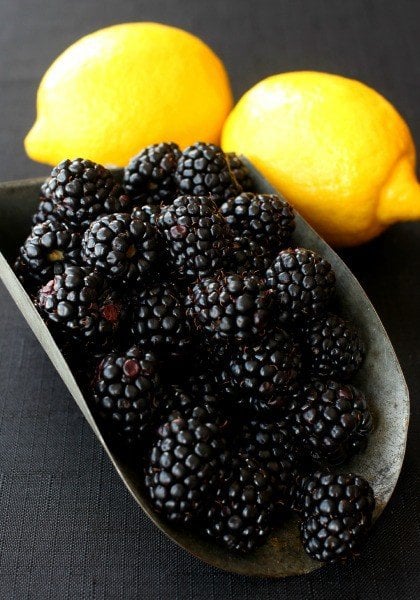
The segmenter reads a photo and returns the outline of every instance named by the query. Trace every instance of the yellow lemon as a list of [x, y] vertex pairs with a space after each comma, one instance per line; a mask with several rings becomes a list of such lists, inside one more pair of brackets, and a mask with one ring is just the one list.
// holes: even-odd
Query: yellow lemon
[[223, 64], [208, 46], [196, 37], [180, 29], [155, 23], [140, 22], [123, 24], [102, 29], [80, 39], [61, 54], [45, 73], [38, 90], [36, 121], [25, 140], [25, 147], [29, 156], [37, 161], [55, 164], [64, 158], [82, 156], [107, 165], [122, 166], [144, 146], [163, 141], [173, 141], [184, 147], [198, 140], [219, 143], [223, 123], [232, 107], [232, 95], [228, 78]]
[[314, 227], [330, 243], [340, 246], [349, 246], [362, 243], [381, 233], [390, 224], [402, 220], [415, 220], [420, 218], [420, 186], [415, 176], [415, 148], [408, 126], [392, 105], [376, 91], [358, 81], [330, 74], [317, 72], [290, 72], [269, 77], [250, 89], [240, 100], [227, 119], [222, 134], [223, 150], [244, 154]]

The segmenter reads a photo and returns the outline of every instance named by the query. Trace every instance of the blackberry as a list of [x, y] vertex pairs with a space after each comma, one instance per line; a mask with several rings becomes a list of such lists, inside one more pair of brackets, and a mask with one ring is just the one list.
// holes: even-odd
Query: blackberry
[[160, 384], [157, 372], [157, 361], [153, 354], [147, 353], [138, 347], [134, 346], [122, 354], [113, 353], [106, 355], [99, 365], [95, 377], [93, 395], [93, 406], [94, 414], [107, 432], [116, 440], [127, 446], [145, 443], [149, 436], [152, 420], [159, 404], [160, 392]]
[[277, 331], [268, 333], [254, 345], [247, 344], [241, 347], [233, 357], [229, 365], [230, 374], [237, 389], [240, 404], [258, 413], [278, 413], [287, 409], [290, 400], [297, 391], [297, 382], [301, 369], [301, 352], [299, 346], [284, 330], [278, 329]]
[[225, 220], [220, 214], [214, 202], [210, 198], [202, 196], [179, 196], [170, 206], [164, 207], [158, 220], [158, 225], [166, 240], [168, 249], [175, 264], [182, 275], [195, 279], [200, 276], [205, 276], [214, 272], [222, 266], [223, 260], [229, 251], [230, 241], [230, 232]]
[[225, 450], [225, 442], [218, 427], [213, 421], [204, 407], [192, 407], [187, 402], [187, 409], [174, 410], [159, 428], [149, 455], [149, 461], [146, 465], [145, 485], [151, 500], [153, 508], [170, 522], [186, 525], [190, 525], [202, 516], [220, 478], [222, 456]]
[[82, 256], [88, 265], [99, 270], [109, 278], [118, 281], [133, 281], [138, 280], [150, 272], [151, 268], [157, 261], [159, 253], [159, 237], [156, 228], [146, 220], [123, 213], [115, 213], [100, 217], [93, 222], [85, 232], [82, 241]]
[[18, 259], [15, 267], [18, 275], [26, 279], [44, 283], [53, 278], [55, 274], [61, 274], [64, 268], [64, 263], [73, 264], [80, 262], [80, 234], [74, 229], [62, 223], [47, 220], [33, 226], [30, 234], [20, 249]]
[[246, 553], [263, 544], [271, 531], [274, 506], [274, 492], [272, 487], [270, 474], [261, 465], [257, 460], [240, 458], [233, 459], [231, 467], [225, 469], [224, 479], [209, 510], [206, 515], [204, 529], [206, 534], [220, 544], [232, 551], [240, 553]]
[[175, 174], [175, 178], [179, 189], [182, 194], [202, 196], [200, 195], [210, 195], [215, 202], [219, 205], [230, 197], [238, 194], [242, 191], [229, 168], [228, 162], [223, 152], [220, 147], [213, 144], [208, 144], [201, 142], [197, 142], [184, 150], [179, 160]]
[[271, 265], [274, 257], [270, 250], [247, 238], [243, 237], [235, 237], [224, 262], [225, 270], [236, 273], [252, 273], [264, 276], [266, 271]]
[[290, 248], [281, 251], [266, 274], [268, 286], [275, 290], [278, 304], [280, 309], [278, 316], [280, 322], [288, 323], [321, 316], [326, 310], [335, 288], [335, 275], [329, 262], [313, 251], [302, 248]]
[[244, 192], [250, 192], [254, 191], [255, 187], [251, 174], [249, 170], [240, 158], [234, 153], [230, 152], [225, 154], [230, 169], [233, 175], [237, 182]]
[[309, 369], [315, 376], [343, 381], [351, 378], [358, 370], [363, 362], [365, 351], [364, 346], [357, 331], [350, 324], [337, 315], [330, 314], [310, 322], [303, 327], [303, 344]]
[[284, 200], [273, 194], [263, 194], [243, 193], [227, 200], [220, 208], [221, 213], [226, 219], [228, 224], [234, 232], [235, 237], [247, 238], [260, 246], [269, 248], [272, 252], [276, 252], [283, 246], [288, 244], [295, 227], [293, 208]]
[[295, 442], [294, 437], [287, 422], [283, 420], [271, 422], [262, 421], [259, 419], [247, 421], [240, 429], [236, 443], [238, 447], [238, 454], [247, 458], [251, 458], [259, 462], [271, 475], [275, 501], [286, 507], [290, 507], [297, 474], [302, 462], [301, 456]]
[[45, 317], [58, 337], [63, 336], [64, 341], [70, 338], [97, 348], [107, 348], [113, 343], [113, 337], [118, 331], [121, 323], [125, 316], [125, 311], [121, 299], [117, 293], [109, 288], [100, 274], [87, 268], [73, 265], [65, 265], [62, 273], [57, 275], [40, 289], [36, 302], [40, 311]]
[[133, 337], [137, 345], [154, 350], [158, 356], [182, 356], [191, 343], [191, 337], [189, 325], [186, 319], [184, 307], [174, 286], [163, 281], [148, 287], [135, 295], [131, 324]]
[[124, 171], [123, 184], [127, 193], [137, 203], [152, 205], [150, 206], [170, 203], [176, 194], [176, 184], [174, 178], [174, 174], [181, 152], [178, 145], [174, 143], [162, 143], [150, 145], [146, 147], [137, 155], [131, 159]]
[[366, 539], [372, 523], [372, 518], [375, 502], [374, 493], [368, 482], [358, 475], [350, 474], [333, 474], [323, 473], [319, 471], [301, 480], [299, 488], [299, 499], [298, 506], [302, 512], [303, 518], [300, 526], [301, 538], [305, 551], [314, 559], [327, 562], [341, 561], [357, 555], [361, 546]]
[[262, 279], [254, 275], [228, 274], [222, 272], [214, 277], [201, 279], [191, 289], [186, 302], [188, 315], [197, 330], [212, 338], [217, 342], [244, 341], [264, 333], [270, 321], [272, 301], [271, 303], [272, 294], [266, 288]]
[[295, 432], [311, 457], [316, 460], [321, 462], [325, 461], [332, 464], [340, 464], [354, 454], [365, 449], [369, 435], [373, 428], [372, 416], [368, 408], [365, 397], [361, 391], [349, 384], [342, 384], [332, 381], [323, 382], [319, 381], [313, 381], [303, 387], [299, 406], [295, 416]]
[[53, 169], [50, 176], [42, 186], [41, 191], [45, 198], [53, 203], [53, 213], [54, 217], [69, 224], [86, 227], [99, 215], [130, 210], [131, 200], [125, 195], [121, 186], [117, 184], [111, 172], [103, 166], [89, 160], [79, 158], [72, 160], [67, 159], [63, 161]]

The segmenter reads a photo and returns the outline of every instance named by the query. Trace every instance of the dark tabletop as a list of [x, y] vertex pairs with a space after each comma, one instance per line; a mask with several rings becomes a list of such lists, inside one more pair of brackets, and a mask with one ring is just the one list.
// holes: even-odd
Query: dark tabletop
[[[4, 288], [0, 287], [0, 599], [135, 599], [290, 599], [410, 599], [419, 597], [419, 437], [420, 223], [397, 225], [373, 243], [342, 254], [361, 281], [384, 322], [402, 364], [411, 394], [412, 412], [406, 459], [396, 491], [373, 533], [361, 559], [343, 566], [328, 566], [308, 576], [282, 580], [257, 580], [226, 574], [201, 563], [167, 540], [146, 518], [125, 489], [64, 386]], [[358, 78], [379, 90], [396, 105], [410, 124], [416, 143], [420, 148], [420, 6], [417, 1], [351, 0], [239, 0], [125, 0], [105, 1], [0, 0], [0, 181], [48, 174], [48, 168], [31, 162], [24, 154], [22, 140], [34, 118], [36, 88], [45, 69], [64, 48], [84, 34], [107, 25], [134, 20], [153, 20], [181, 26], [203, 38], [223, 59], [230, 74], [236, 98], [257, 81], [276, 72], [301, 69], [319, 69]]]

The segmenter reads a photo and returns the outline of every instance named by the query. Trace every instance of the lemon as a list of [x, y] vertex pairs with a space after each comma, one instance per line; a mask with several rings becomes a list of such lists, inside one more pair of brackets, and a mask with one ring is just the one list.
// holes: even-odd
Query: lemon
[[272, 76], [258, 83], [242, 97], [227, 119], [222, 134], [223, 150], [244, 154], [314, 227], [329, 243], [339, 246], [357, 245], [373, 238], [395, 221], [420, 219], [420, 187], [415, 175], [415, 148], [408, 126], [392, 105], [376, 91], [360, 82], [340, 76], [318, 72], [292, 72]]
[[45, 73], [38, 90], [36, 121], [25, 140], [26, 153], [36, 161], [56, 164], [64, 158], [82, 156], [109, 166], [122, 166], [144, 146], [163, 141], [173, 141], [184, 147], [198, 140], [219, 143], [223, 123], [232, 107], [232, 95], [228, 78], [223, 64], [208, 46], [196, 37], [180, 29], [155, 23], [139, 22], [118, 25], [99, 30], [80, 39], [61, 54]]

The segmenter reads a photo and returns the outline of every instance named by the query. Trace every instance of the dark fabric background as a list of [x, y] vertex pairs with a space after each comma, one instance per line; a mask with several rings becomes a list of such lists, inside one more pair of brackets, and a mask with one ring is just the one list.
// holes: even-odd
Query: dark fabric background
[[[408, 381], [412, 399], [412, 418], [405, 464], [395, 494], [376, 528], [361, 559], [343, 566], [331, 566], [304, 577], [282, 580], [256, 580], [227, 574], [201, 564], [171, 543], [147, 520], [123, 486], [65, 388], [4, 289], [0, 287], [0, 599], [186, 599], [309, 599], [313, 600], [408, 599], [419, 597], [419, 420], [420, 385], [418, 366], [420, 290], [420, 223], [396, 226], [368, 246], [343, 253], [377, 308], [392, 339]], [[134, 20], [155, 20], [183, 27], [202, 37], [221, 56], [229, 70], [236, 98], [261, 78], [283, 70], [318, 69], [360, 78], [386, 95], [406, 118], [420, 147], [420, 5], [414, 1], [352, 0], [291, 0], [253, 1], [136, 0], [102, 1], [0, 0], [0, 180], [7, 180], [48, 174], [48, 168], [28, 161], [21, 142], [34, 117], [36, 88], [41, 75], [58, 53], [79, 37], [105, 25]]]

